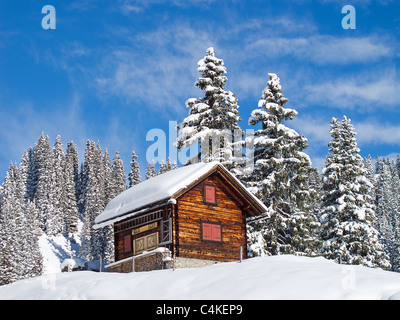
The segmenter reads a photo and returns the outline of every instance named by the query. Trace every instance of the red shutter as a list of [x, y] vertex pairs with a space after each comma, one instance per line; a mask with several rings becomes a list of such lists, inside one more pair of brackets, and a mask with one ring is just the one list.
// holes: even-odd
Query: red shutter
[[212, 224], [211, 226], [212, 230], [211, 235], [212, 233], [212, 240], [215, 241], [219, 241], [223, 240], [221, 238], [221, 226], [216, 224]]
[[221, 230], [221, 225], [212, 223], [203, 223], [202, 226], [202, 239], [205, 240], [212, 241], [216, 241], [220, 242], [222, 241]]
[[205, 202], [208, 203], [216, 203], [215, 194], [215, 187], [213, 186], [206, 185], [205, 188]]
[[212, 225], [211, 225], [207, 223], [203, 223], [202, 228], [203, 241], [204, 240], [212, 240]]
[[131, 252], [132, 250], [132, 248], [131, 235], [125, 235], [123, 241], [124, 239], [124, 252]]

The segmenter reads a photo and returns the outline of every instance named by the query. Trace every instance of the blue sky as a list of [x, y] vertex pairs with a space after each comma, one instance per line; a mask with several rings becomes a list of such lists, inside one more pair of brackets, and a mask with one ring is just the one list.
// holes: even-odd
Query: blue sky
[[[400, 3], [394, 0], [324, 1], [303, 0], [289, 1], [143, 0], [20, 1], [2, 0], [0, 5], [0, 174], [3, 178], [10, 162], [20, 160], [24, 150], [34, 145], [43, 130], [53, 144], [57, 134], [61, 135], [64, 146], [72, 139], [77, 145], [82, 162], [86, 139], [99, 140], [103, 149], [107, 148], [112, 158], [117, 147], [128, 171], [132, 149], [138, 154], [143, 175], [146, 165], [146, 149], [154, 142], [146, 141], [146, 132], [157, 127], [168, 133], [169, 121], [181, 121], [187, 114], [185, 100], [204, 95], [194, 84], [198, 76], [197, 61], [203, 57], [208, 47], [213, 46], [217, 57], [223, 59], [228, 72], [226, 88], [238, 96], [243, 129], [248, 128], [248, 117], [257, 104], [270, 72], [278, 73], [285, 96], [289, 99], [287, 106], [299, 111], [297, 119], [287, 124], [308, 138], [310, 146], [307, 150], [315, 166], [321, 166], [326, 155], [330, 118], [346, 115], [353, 120], [362, 156], [386, 156], [400, 152], [400, 82], [399, 67]], [[43, 5], [52, 4], [56, 10], [56, 30], [44, 30], [41, 25]], [[343, 30], [341, 9], [348, 3], [356, 8], [356, 30]]]

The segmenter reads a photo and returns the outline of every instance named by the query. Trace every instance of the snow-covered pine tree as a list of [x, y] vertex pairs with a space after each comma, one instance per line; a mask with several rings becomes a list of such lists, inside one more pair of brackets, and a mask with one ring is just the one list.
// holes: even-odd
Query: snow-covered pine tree
[[[112, 177], [112, 170], [110, 157], [107, 149], [105, 149], [103, 156], [104, 183], [104, 196], [105, 194], [104, 201], [105, 205], [114, 197], [115, 189], [115, 183]], [[97, 231], [101, 234], [102, 242], [102, 258], [105, 263], [110, 263], [114, 262], [114, 250], [113, 227], [111, 226], [107, 226]]]
[[172, 162], [172, 165], [171, 170], [177, 169], [178, 167], [177, 163], [174, 159]]
[[[113, 254], [110, 250], [109, 242], [112, 237], [110, 231], [106, 228], [93, 230], [94, 220], [103, 210], [108, 200], [115, 196], [115, 192], [119, 193], [121, 188], [118, 184], [121, 182], [121, 164], [123, 172], [123, 165], [118, 153], [114, 159], [113, 169], [110, 168], [110, 162], [107, 150], [103, 155], [99, 143], [95, 146], [94, 142], [88, 140], [86, 145], [85, 156], [81, 178], [81, 202], [83, 218], [83, 228], [81, 236], [82, 241], [79, 256], [86, 260], [97, 260], [102, 257], [103, 261], [110, 262]], [[125, 189], [125, 180], [122, 181]]]
[[112, 198], [113, 198], [122, 192], [126, 190], [126, 175], [124, 169], [123, 162], [120, 157], [118, 149], [117, 148], [115, 157], [113, 159], [111, 175], [112, 181]]
[[168, 157], [166, 163], [165, 167], [165, 171], [167, 172], [171, 170], [173, 170], [173, 163], [171, 161], [170, 157]]
[[46, 231], [47, 235], [52, 236], [67, 232], [64, 228], [66, 219], [66, 193], [65, 186], [66, 188], [65, 174], [66, 162], [60, 135], [59, 134], [56, 138], [53, 149], [52, 160], [52, 167], [51, 169], [53, 173], [50, 186], [51, 198], [50, 200], [52, 209], [48, 216], [46, 223]]
[[79, 199], [80, 187], [79, 162], [77, 147], [72, 140], [67, 143], [66, 154], [66, 161], [72, 166], [73, 170], [73, 179], [75, 187], [75, 196], [77, 200]]
[[366, 171], [365, 175], [368, 180], [369, 180], [373, 187], [372, 188], [368, 190], [369, 194], [374, 201], [375, 201], [376, 196], [377, 180], [376, 182], [375, 171], [375, 166], [371, 157], [371, 155], [367, 156], [369, 157], [363, 159], [363, 164]]
[[129, 188], [141, 182], [140, 173], [140, 167], [138, 161], [137, 162], [138, 156], [134, 153], [136, 152], [132, 151], [132, 159], [130, 163], [131, 167], [131, 170], [128, 175]]
[[25, 151], [21, 160], [19, 168], [15, 165], [13, 169], [16, 183], [17, 196], [20, 200], [23, 212], [23, 216], [20, 221], [17, 227], [19, 230], [23, 244], [20, 253], [20, 259], [23, 263], [20, 263], [23, 278], [27, 278], [41, 275], [43, 270], [43, 263], [38, 241], [42, 233], [42, 232], [39, 226], [39, 212], [34, 201], [28, 200], [28, 194], [33, 157], [32, 147], [29, 151]]
[[314, 191], [313, 194], [311, 208], [309, 209], [313, 210], [316, 216], [319, 217], [320, 211], [320, 201], [322, 193], [322, 179], [320, 174], [316, 168], [311, 168], [309, 175], [309, 185], [310, 189]]
[[97, 248], [94, 248], [95, 244], [95, 231], [93, 228], [94, 220], [99, 212], [99, 202], [101, 202], [102, 198], [99, 192], [99, 187], [98, 180], [96, 176], [97, 172], [96, 168], [96, 161], [95, 142], [88, 140], [86, 144], [85, 156], [81, 173], [81, 185], [80, 204], [82, 212], [81, 212], [83, 219], [83, 228], [81, 234], [81, 245], [79, 253], [80, 258], [91, 261], [98, 258], [96, 255]]
[[166, 172], [176, 169], [177, 167], [176, 161], [171, 162], [170, 157], [168, 157], [166, 162], [163, 161], [165, 160], [162, 160], [159, 168], [158, 175], [159, 175]]
[[397, 209], [392, 207], [394, 203], [391, 185], [391, 176], [390, 171], [389, 164], [385, 162], [383, 158], [379, 157], [376, 162], [376, 166], [378, 179], [377, 181], [376, 200], [376, 206], [377, 226], [380, 233], [381, 240], [385, 247], [386, 252], [390, 255], [394, 234], [393, 225], [391, 219], [391, 213]]
[[[23, 161], [21, 161], [21, 165], [25, 168], [21, 169], [26, 172], [25, 180], [26, 190], [26, 197], [25, 195], [26, 200], [32, 201], [34, 200], [37, 187], [38, 171], [37, 165], [35, 161], [34, 149], [30, 146], [27, 152], [28, 159]], [[26, 160], [27, 162], [27, 168], [26, 165]]]
[[228, 167], [233, 165], [233, 151], [232, 139], [235, 130], [240, 132], [241, 130], [237, 122], [242, 121], [238, 115], [238, 108], [237, 99], [233, 93], [225, 90], [225, 84], [228, 78], [223, 74], [227, 73], [223, 60], [215, 57], [214, 48], [211, 47], [207, 49], [205, 57], [198, 62], [198, 70], [201, 74], [200, 78], [195, 82], [195, 86], [204, 91], [204, 98], [191, 98], [186, 101], [186, 107], [189, 108], [189, 116], [184, 119], [178, 126], [178, 136], [175, 144], [179, 151], [184, 147], [189, 147], [193, 144], [199, 142], [201, 151], [191, 161], [200, 162], [208, 162], [216, 160], [221, 162]]
[[34, 180], [36, 184], [34, 195], [35, 202], [39, 211], [39, 220], [40, 226], [43, 231], [47, 232], [48, 223], [53, 211], [55, 202], [54, 177], [53, 155], [49, 143], [49, 138], [42, 133], [33, 149], [35, 166], [36, 167]]
[[106, 205], [114, 196], [113, 188], [114, 188], [113, 184], [112, 175], [111, 160], [107, 148], [105, 148], [105, 150], [103, 154], [103, 160], [104, 180], [104, 192], [105, 194], [104, 201]]
[[148, 164], [146, 171], [146, 174], [145, 177], [147, 181], [149, 179], [156, 176], [157, 175], [156, 173], [154, 160], [153, 159], [151, 164]]
[[157, 175], [160, 175], [166, 172], [167, 171], [166, 169], [166, 165], [163, 159], [160, 164], [160, 165]]
[[20, 163], [19, 167], [19, 171], [21, 182], [24, 188], [24, 197], [25, 201], [28, 201], [28, 191], [27, 193], [28, 187], [28, 179], [29, 173], [30, 161], [29, 152], [26, 150], [25, 150]]
[[319, 245], [315, 232], [319, 222], [311, 209], [312, 198], [315, 191], [309, 188], [309, 174], [311, 170], [311, 162], [309, 156], [303, 152], [307, 145], [307, 139], [285, 125], [285, 121], [293, 119], [297, 114], [296, 110], [285, 107], [287, 100], [282, 93], [280, 80], [275, 73], [268, 73], [269, 80], [256, 109], [252, 111], [249, 121], [250, 125], [261, 124], [261, 129], [255, 131], [254, 138], [254, 170], [242, 178], [250, 189], [269, 209], [269, 218], [249, 226], [249, 239], [263, 239], [264, 245], [250, 244], [250, 247], [263, 247], [263, 254], [273, 254], [290, 253], [316, 255]]
[[1, 211], [2, 199], [3, 195], [3, 191], [4, 189], [2, 185], [0, 185], [0, 213]]
[[25, 225], [24, 216], [22, 190], [19, 190], [20, 186], [17, 166], [11, 163], [3, 183], [3, 193], [0, 220], [0, 284], [7, 284], [24, 278], [23, 273], [25, 265], [23, 259], [24, 255], [23, 246], [25, 240], [25, 236], [22, 229]]
[[397, 169], [399, 176], [400, 174], [400, 156], [399, 154], [396, 156], [396, 160], [395, 165]]
[[[106, 194], [106, 198], [105, 205], [113, 198], [122, 192], [126, 190], [126, 177], [124, 169], [123, 162], [120, 157], [118, 149], [116, 150], [116, 154], [113, 160], [111, 171], [111, 175], [110, 186], [109, 190], [110, 194]], [[107, 226], [103, 228], [96, 231], [101, 235], [102, 258], [105, 263], [110, 263], [114, 261], [114, 243], [113, 226]], [[102, 170], [108, 171], [109, 167], [109, 161], [105, 159], [109, 156], [105, 154], [103, 159], [103, 165], [106, 167]]]
[[68, 237], [70, 233], [76, 233], [78, 230], [79, 217], [76, 196], [76, 191], [74, 177], [74, 168], [72, 163], [67, 159], [65, 166], [65, 176], [64, 197], [63, 201], [64, 219], [64, 223], [65, 225], [63, 229], [63, 234]]
[[396, 210], [392, 212], [392, 220], [393, 228], [395, 236], [395, 240], [393, 244], [393, 249], [390, 258], [392, 266], [392, 271], [400, 272], [400, 179], [398, 171], [394, 162], [392, 162], [391, 166], [392, 184], [392, 188], [394, 196], [393, 200]]
[[321, 208], [321, 221], [323, 225], [322, 236], [324, 243], [322, 247], [322, 252], [325, 257], [344, 264], [360, 264], [372, 267], [390, 268], [390, 263], [382, 245], [379, 240], [379, 234], [375, 227], [375, 213], [371, 198], [368, 194], [368, 188], [373, 187], [365, 176], [366, 172], [364, 168], [355, 137], [356, 134], [350, 120], [345, 115], [340, 123], [337, 118], [332, 119], [330, 132], [332, 139], [328, 145], [329, 150], [323, 170], [323, 193]]
[[[87, 207], [90, 214], [90, 227], [93, 229], [94, 219], [104, 210], [106, 203], [105, 184], [104, 163], [104, 156], [101, 150], [100, 144], [98, 140], [96, 147], [94, 151], [94, 163], [93, 170], [94, 176], [92, 180], [93, 184], [89, 184], [89, 189], [91, 192], [92, 201], [90, 203], [91, 207]], [[93, 231], [91, 240], [92, 250], [92, 260], [99, 260], [100, 256], [104, 259], [104, 233], [102, 229], [98, 229]], [[111, 183], [111, 189], [114, 189], [113, 183]]]
[[65, 227], [63, 231], [65, 236], [67, 236], [71, 233], [75, 233], [78, 231], [79, 215], [78, 205], [79, 187], [79, 166], [77, 149], [73, 141], [67, 143], [65, 159], [65, 192], [64, 204], [65, 216]]
[[33, 276], [40, 275], [42, 271], [42, 260], [38, 245], [38, 239], [40, 232], [37, 222], [37, 208], [29, 201], [25, 204], [25, 193], [26, 188], [24, 183], [25, 179], [18, 168], [16, 164], [11, 164], [5, 178], [0, 216], [0, 284], [5, 284]]
[[27, 267], [25, 271], [27, 277], [33, 277], [41, 275], [43, 271], [43, 258], [40, 251], [39, 246], [39, 238], [42, 233], [38, 223], [38, 219], [39, 213], [35, 203], [28, 200], [25, 206], [25, 211], [26, 223], [25, 234], [27, 239], [26, 244], [25, 250], [26, 254]]
[[399, 218], [400, 210], [397, 198], [398, 196], [396, 188], [394, 188], [394, 183], [399, 179], [393, 179], [393, 173], [397, 173], [397, 167], [390, 168], [390, 163], [381, 157], [376, 160], [377, 175], [376, 206], [377, 228], [380, 234], [380, 239], [385, 248], [385, 251], [389, 256], [393, 272], [394, 271], [399, 271], [400, 267], [400, 260], [399, 222]]

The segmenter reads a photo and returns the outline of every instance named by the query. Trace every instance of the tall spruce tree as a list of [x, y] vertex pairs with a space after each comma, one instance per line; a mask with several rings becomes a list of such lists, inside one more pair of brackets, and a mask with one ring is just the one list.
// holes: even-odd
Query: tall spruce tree
[[400, 271], [400, 243], [399, 239], [400, 215], [400, 210], [398, 198], [398, 193], [399, 191], [397, 187], [399, 183], [398, 175], [396, 166], [391, 167], [389, 161], [387, 161], [381, 157], [379, 157], [376, 162], [377, 179], [376, 200], [376, 206], [377, 228], [379, 231], [381, 241], [385, 248], [385, 252], [388, 254], [393, 271]]
[[262, 237], [256, 234], [249, 236], [253, 239], [263, 239], [264, 244], [257, 248], [264, 246], [265, 254], [273, 254], [290, 253], [316, 255], [319, 243], [315, 233], [318, 226], [318, 220], [311, 208], [312, 201], [315, 191], [310, 188], [309, 177], [311, 170], [311, 162], [309, 156], [302, 151], [307, 147], [307, 139], [285, 125], [285, 121], [292, 120], [297, 114], [296, 110], [284, 107], [288, 100], [283, 95], [279, 79], [275, 73], [268, 73], [269, 80], [256, 109], [251, 114], [249, 121], [250, 126], [261, 124], [261, 129], [254, 131], [254, 170], [247, 176], [242, 177], [251, 191], [269, 208], [269, 218], [249, 226], [249, 233], [260, 233]]
[[25, 150], [20, 163], [19, 168], [20, 177], [23, 188], [24, 197], [25, 201], [29, 201], [28, 190], [28, 180], [29, 174], [30, 160], [29, 151]]
[[4, 182], [4, 188], [2, 192], [0, 219], [0, 284], [7, 284], [15, 281], [33, 276], [41, 275], [42, 270], [42, 260], [39, 249], [38, 240], [40, 233], [37, 221], [37, 210], [34, 204], [29, 201], [25, 204], [25, 191], [24, 178], [16, 164], [10, 164], [9, 170], [6, 175]]
[[146, 174], [145, 177], [147, 181], [149, 179], [156, 176], [157, 175], [156, 173], [154, 160], [153, 159], [151, 164], [148, 164], [146, 171]]
[[122, 192], [126, 190], [126, 175], [124, 169], [123, 162], [120, 157], [118, 149], [117, 148], [115, 157], [113, 159], [111, 174], [112, 182], [112, 198], [113, 198]]
[[160, 175], [168, 171], [166, 169], [166, 165], [163, 159], [160, 164], [160, 165], [157, 175]]
[[379, 240], [379, 234], [375, 227], [375, 212], [371, 197], [368, 194], [368, 188], [373, 187], [365, 175], [366, 171], [363, 165], [355, 137], [356, 134], [350, 120], [345, 115], [340, 123], [337, 118], [332, 119], [330, 132], [332, 139], [329, 145], [329, 152], [326, 158], [326, 162], [322, 172], [323, 176], [323, 184], [322, 211], [321, 220], [323, 224], [322, 235], [324, 241], [322, 252], [325, 257], [344, 264], [360, 264], [375, 267], [389, 268], [390, 264], [387, 256], [384, 252], [383, 247]]
[[223, 74], [227, 73], [223, 60], [216, 57], [214, 53], [214, 48], [210, 47], [207, 50], [205, 57], [198, 62], [198, 71], [202, 74], [195, 83], [195, 86], [204, 91], [204, 98], [191, 98], [186, 101], [186, 105], [189, 110], [189, 116], [184, 119], [178, 126], [178, 135], [176, 143], [176, 147], [180, 150], [184, 147], [189, 147], [193, 144], [199, 142], [201, 151], [190, 161], [203, 162], [218, 161], [229, 167], [233, 166], [233, 148], [232, 139], [235, 130], [241, 132], [238, 122], [241, 120], [238, 114], [238, 110], [237, 99], [233, 93], [225, 90], [225, 84], [228, 78]]
[[65, 181], [64, 192], [63, 204], [64, 216], [64, 223], [63, 234], [68, 237], [70, 233], [76, 233], [78, 230], [78, 226], [79, 220], [77, 203], [76, 196], [76, 191], [74, 179], [74, 168], [72, 163], [66, 160], [64, 176]]
[[113, 168], [110, 168], [110, 162], [107, 150], [103, 155], [99, 142], [96, 147], [94, 142], [88, 140], [86, 145], [85, 156], [83, 167], [83, 171], [81, 174], [81, 199], [80, 203], [82, 207], [83, 223], [84, 224], [81, 237], [82, 241], [79, 256], [86, 260], [98, 260], [101, 256], [104, 262], [112, 262], [113, 258], [112, 232], [110, 228], [105, 228], [94, 230], [93, 227], [95, 218], [103, 211], [107, 202], [122, 190], [121, 183], [125, 190], [125, 174], [123, 170], [123, 164], [118, 153], [114, 159]]
[[76, 201], [80, 200], [79, 199], [80, 188], [79, 161], [77, 147], [72, 140], [67, 143], [66, 154], [66, 161], [72, 166], [73, 172], [73, 179], [75, 187], [75, 193]]
[[23, 248], [25, 238], [22, 232], [22, 228], [27, 224], [24, 219], [22, 191], [20, 188], [20, 183], [18, 173], [18, 169], [16, 164], [10, 163], [8, 171], [4, 180], [3, 187], [2, 209], [0, 217], [0, 279], [1, 284], [7, 284], [24, 278], [23, 275], [23, 271], [25, 264], [23, 260], [24, 255]]
[[37, 186], [37, 165], [35, 161], [34, 151], [35, 150], [31, 147], [30, 146], [27, 152], [27, 159], [20, 162], [23, 167], [26, 166], [26, 161], [27, 163], [27, 167], [21, 170], [25, 170], [26, 174], [25, 176], [26, 180], [26, 197], [25, 195], [26, 200], [33, 201], [34, 199]]
[[400, 179], [398, 171], [394, 162], [392, 162], [391, 166], [392, 184], [392, 188], [394, 196], [393, 202], [394, 202], [396, 209], [392, 213], [392, 220], [393, 228], [395, 235], [395, 239], [390, 257], [391, 262], [393, 271], [400, 272]]
[[51, 215], [54, 208], [55, 200], [54, 167], [53, 154], [49, 144], [49, 137], [42, 132], [33, 150], [35, 166], [35, 176], [34, 180], [36, 184], [35, 186], [34, 199], [39, 211], [39, 221], [41, 229], [45, 232], [47, 232], [50, 225], [50, 232], [53, 233]]
[[25, 209], [26, 225], [24, 232], [27, 240], [25, 249], [27, 266], [25, 272], [25, 278], [38, 276], [42, 274], [43, 270], [43, 258], [40, 251], [39, 246], [39, 238], [42, 234], [41, 230], [38, 223], [38, 219], [39, 213], [35, 203], [28, 200], [25, 205]]
[[94, 260], [99, 258], [98, 243], [97, 234], [93, 228], [95, 217], [102, 211], [100, 211], [103, 205], [99, 182], [97, 178], [98, 170], [96, 156], [97, 155], [95, 143], [92, 141], [88, 140], [86, 144], [85, 155], [81, 177], [81, 188], [82, 186], [80, 203], [82, 208], [83, 224], [83, 229], [81, 235], [81, 245], [79, 255], [82, 259], [89, 260]]
[[76, 233], [78, 230], [79, 219], [78, 206], [78, 198], [79, 194], [78, 190], [79, 178], [79, 169], [78, 156], [77, 149], [73, 141], [67, 143], [65, 159], [65, 172], [64, 170], [65, 177], [64, 204], [63, 204], [65, 212], [64, 217], [65, 226], [63, 232], [67, 236], [71, 233]]
[[49, 214], [47, 220], [46, 233], [51, 236], [60, 234], [65, 232], [64, 228], [66, 220], [66, 188], [65, 190], [66, 184], [65, 176], [66, 164], [65, 155], [62, 146], [61, 138], [59, 134], [56, 138], [53, 149], [52, 160], [52, 169], [53, 175], [52, 175], [50, 192], [52, 192], [51, 198], [51, 202], [52, 210]]
[[[116, 150], [116, 154], [113, 160], [111, 169], [111, 173], [110, 194], [106, 194], [106, 198], [105, 205], [113, 198], [122, 192], [126, 190], [126, 177], [124, 169], [123, 162], [120, 157], [118, 149]], [[113, 226], [107, 226], [98, 231], [102, 234], [102, 257], [105, 263], [110, 263], [114, 262], [114, 241]], [[104, 160], [104, 164], [107, 168], [109, 162]]]
[[138, 156], [134, 153], [136, 152], [132, 151], [131, 162], [130, 161], [131, 170], [128, 175], [129, 188], [141, 182], [140, 173], [140, 167], [138, 161], [137, 162]]

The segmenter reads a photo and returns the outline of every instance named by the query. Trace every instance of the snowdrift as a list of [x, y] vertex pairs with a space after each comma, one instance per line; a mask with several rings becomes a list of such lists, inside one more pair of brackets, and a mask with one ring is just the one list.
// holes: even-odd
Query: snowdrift
[[51, 273], [32, 279], [22, 280], [6, 286], [0, 287], [0, 299], [160, 299], [164, 300], [173, 299], [198, 299], [202, 300], [217, 299], [238, 299], [242, 300], [251, 299], [400, 299], [400, 274], [361, 266], [340, 265], [321, 257], [313, 258], [284, 255], [285, 256], [262, 257], [247, 259], [241, 263], [235, 262], [218, 264], [208, 267], [193, 269], [162, 270], [158, 271], [124, 274], [108, 273], [98, 273], [86, 271], [67, 273]]

